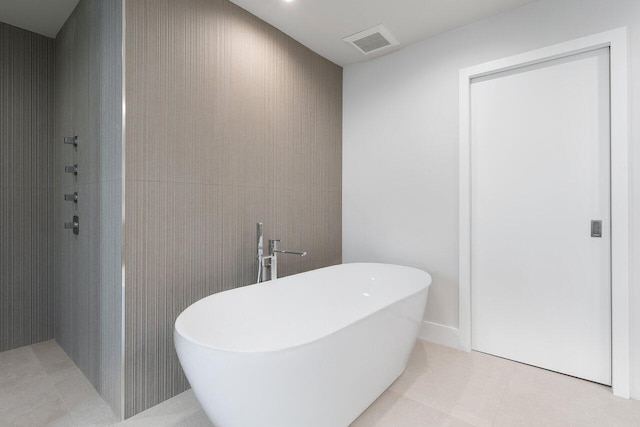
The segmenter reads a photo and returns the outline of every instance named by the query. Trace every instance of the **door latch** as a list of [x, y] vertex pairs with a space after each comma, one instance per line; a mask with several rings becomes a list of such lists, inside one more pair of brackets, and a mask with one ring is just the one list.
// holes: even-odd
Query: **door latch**
[[592, 220], [591, 223], [591, 237], [597, 238], [601, 238], [602, 236], [602, 221], [600, 220]]

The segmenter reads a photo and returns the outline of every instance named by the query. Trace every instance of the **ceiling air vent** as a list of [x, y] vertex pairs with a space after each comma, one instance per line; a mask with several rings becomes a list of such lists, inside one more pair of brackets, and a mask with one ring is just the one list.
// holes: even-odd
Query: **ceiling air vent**
[[343, 39], [346, 42], [354, 46], [360, 53], [369, 54], [393, 46], [400, 44], [382, 24], [377, 26], [360, 32]]

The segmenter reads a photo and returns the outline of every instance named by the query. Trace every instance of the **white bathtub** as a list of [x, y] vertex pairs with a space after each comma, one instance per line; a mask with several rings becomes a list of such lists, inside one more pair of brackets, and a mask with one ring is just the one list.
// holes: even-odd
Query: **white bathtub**
[[179, 359], [195, 394], [209, 418], [218, 427], [343, 427], [351, 423], [403, 372], [416, 339], [426, 303], [431, 277], [425, 272], [414, 268], [381, 264], [342, 264], [216, 294], [192, 304], [176, 320], [174, 338]]

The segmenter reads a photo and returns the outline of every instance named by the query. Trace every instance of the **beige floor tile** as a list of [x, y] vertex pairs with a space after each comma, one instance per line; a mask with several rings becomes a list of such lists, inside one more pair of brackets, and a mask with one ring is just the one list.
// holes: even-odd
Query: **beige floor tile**
[[186, 427], [201, 426], [211, 427], [213, 426], [206, 416], [201, 410], [193, 413], [187, 414], [182, 413], [178, 414], [171, 414], [148, 416], [140, 418], [132, 418], [114, 425], [120, 427], [175, 427], [182, 426]]
[[0, 426], [43, 426], [55, 423], [66, 417], [69, 413], [62, 400], [52, 385], [46, 381], [41, 384], [37, 384], [33, 383], [6, 388], [0, 390]]
[[516, 369], [516, 363], [476, 352], [464, 352], [422, 341], [417, 341], [408, 366], [403, 375], [391, 386], [392, 390], [402, 395], [469, 423], [479, 426], [490, 426], [497, 412], [510, 377]]
[[[608, 387], [476, 352], [467, 353], [418, 340], [405, 373], [353, 423], [351, 427], [421, 427], [425, 426], [454, 427], [495, 425], [511, 427], [526, 426], [613, 426], [617, 427], [640, 426], [640, 402], [614, 397]], [[53, 340], [31, 346], [0, 353], [0, 426], [60, 426], [98, 425], [167, 427], [212, 426], [191, 390], [185, 392], [123, 422], [118, 423], [114, 414], [79, 370]]]
[[52, 376], [54, 386], [68, 408], [72, 412], [80, 409], [94, 399], [100, 397], [98, 393], [77, 368], [71, 368], [57, 371], [55, 376]]
[[202, 410], [192, 390], [188, 390], [125, 421], [117, 425], [128, 426], [137, 426], [141, 427], [152, 426], [164, 427], [177, 426], [213, 426]]
[[75, 367], [74, 363], [67, 355], [61, 347], [57, 344], [55, 340], [49, 340], [29, 346], [46, 372], [50, 374], [57, 371]]
[[51, 382], [64, 403], [74, 421], [78, 425], [110, 425], [118, 421], [115, 415], [82, 373], [73, 363], [55, 341], [49, 341], [34, 345], [34, 351], [40, 363], [48, 369]]
[[203, 410], [199, 410], [183, 418], [178, 425], [184, 426], [197, 427], [213, 427], [213, 425], [206, 415]]
[[518, 368], [510, 380], [495, 420], [495, 426], [614, 426], [619, 427], [630, 426], [640, 426], [640, 402], [618, 398], [612, 394], [610, 388], [591, 382], [525, 365], [518, 365]]
[[47, 424], [46, 426], [49, 427], [76, 427], [79, 425], [78, 424], [75, 419], [71, 414], [67, 414], [67, 415]]
[[16, 349], [0, 353], [0, 389], [12, 387], [19, 385], [26, 385], [31, 382], [40, 383], [46, 374], [32, 351], [29, 347], [22, 347]]
[[192, 390], [188, 390], [186, 391], [151, 408], [131, 418], [132, 419], [138, 419], [168, 415], [172, 415], [185, 416], [202, 410]]
[[119, 421], [109, 406], [99, 395], [90, 399], [85, 400], [72, 411], [72, 414], [79, 426], [111, 426]]
[[165, 415], [163, 416], [146, 417], [141, 419], [135, 419], [131, 418], [122, 422], [113, 425], [115, 426], [122, 427], [173, 427], [182, 426], [187, 427], [189, 426], [183, 423], [184, 415]]
[[78, 368], [74, 367], [56, 371], [50, 375], [55, 388], [69, 410], [79, 425], [109, 425], [118, 421], [115, 415], [110, 408]]
[[469, 424], [451, 417], [437, 410], [424, 405], [390, 390], [387, 390], [364, 412], [352, 423], [350, 427], [461, 427], [470, 426]]

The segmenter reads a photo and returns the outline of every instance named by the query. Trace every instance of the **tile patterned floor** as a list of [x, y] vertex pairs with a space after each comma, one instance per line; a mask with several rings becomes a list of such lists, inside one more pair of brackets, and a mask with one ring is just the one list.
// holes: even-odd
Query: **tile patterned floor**
[[[409, 365], [403, 375], [353, 423], [350, 427], [384, 427], [543, 426], [640, 426], [640, 402], [621, 399], [613, 396], [607, 387], [476, 352], [466, 353], [419, 340], [413, 351]], [[190, 390], [123, 422], [119, 422], [106, 404], [54, 340], [0, 353], [0, 426], [86, 426], [93, 425], [166, 427], [173, 426], [211, 426]]]

